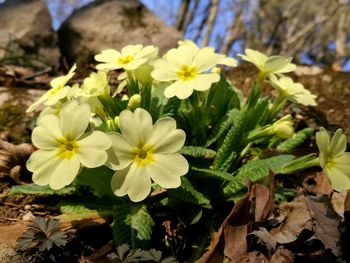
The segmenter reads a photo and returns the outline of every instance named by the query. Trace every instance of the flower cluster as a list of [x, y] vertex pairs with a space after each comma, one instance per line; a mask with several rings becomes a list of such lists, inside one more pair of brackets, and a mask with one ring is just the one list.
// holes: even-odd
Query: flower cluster
[[[236, 91], [221, 73], [220, 65], [232, 67], [237, 65], [237, 60], [218, 53], [211, 47], [199, 48], [192, 40], [179, 41], [179, 45], [158, 58], [158, 48], [153, 46], [130, 45], [118, 50], [108, 49], [95, 56], [97, 62], [96, 71], [91, 73], [81, 84], [69, 84], [75, 73], [76, 65], [71, 68], [67, 75], [53, 79], [50, 84], [51, 88], [28, 109], [29, 113], [41, 105], [45, 106], [32, 133], [33, 144], [38, 148], [29, 159], [27, 164], [28, 170], [33, 171], [33, 181], [39, 185], [48, 185], [53, 189], [60, 189], [72, 183], [83, 169], [95, 168], [106, 166], [113, 172], [110, 185], [115, 195], [119, 197], [126, 195], [134, 202], [143, 201], [151, 192], [153, 187], [160, 187], [165, 189], [176, 188], [181, 185], [182, 179], [189, 171], [189, 161], [179, 153], [186, 143], [195, 147], [192, 151], [203, 151], [204, 145], [211, 145], [215, 139], [218, 146], [223, 141], [223, 148], [215, 149], [204, 149], [204, 152], [219, 151], [217, 159], [227, 155], [228, 160], [214, 161], [214, 167], [219, 163], [225, 164], [229, 168], [238, 163], [243, 156], [252, 145], [261, 143], [262, 139], [274, 138], [274, 143], [294, 136], [292, 115], [280, 116], [282, 107], [287, 100], [305, 105], [316, 105], [316, 96], [302, 86], [283, 74], [293, 71], [296, 66], [291, 63], [291, 59], [280, 56], [267, 56], [257, 51], [247, 49], [241, 58], [254, 64], [260, 71], [256, 83], [256, 87], [266, 80], [278, 91], [278, 97], [272, 101], [270, 109], [268, 102], [259, 101], [259, 89], [252, 89], [250, 97], [240, 101]], [[350, 187], [349, 170], [346, 165], [350, 157], [345, 151], [346, 139], [338, 130], [331, 141], [327, 132], [322, 128], [316, 137], [320, 152], [318, 164], [324, 169], [335, 189], [346, 189]], [[236, 112], [243, 110], [240, 114], [251, 120], [236, 133], [227, 131], [240, 125], [227, 122], [231, 111]], [[233, 155], [230, 148], [226, 147], [230, 134], [240, 134], [247, 145]], [[123, 71], [118, 77], [121, 83], [117, 88], [110, 84], [110, 73], [113, 69]], [[207, 136], [212, 130], [211, 125], [227, 125], [218, 128], [219, 134]], [[236, 94], [234, 98], [227, 97], [225, 93]], [[223, 138], [223, 132], [227, 132], [227, 138]], [[202, 154], [193, 154], [196, 158]], [[257, 113], [256, 107], [262, 111]]]
[[245, 49], [245, 55], [241, 54], [239, 56], [244, 60], [253, 63], [259, 70], [259, 75], [258, 80], [263, 81], [267, 78], [269, 78], [270, 82], [274, 88], [276, 88], [278, 92], [281, 97], [294, 103], [299, 103], [308, 106], [316, 106], [316, 96], [306, 89], [304, 87], [301, 83], [296, 83], [290, 78], [283, 75], [283, 73], [288, 73], [293, 71], [296, 69], [296, 65], [291, 62], [293, 58], [286, 58], [282, 56], [271, 56], [269, 57], [261, 53], [261, 52], [250, 49]]

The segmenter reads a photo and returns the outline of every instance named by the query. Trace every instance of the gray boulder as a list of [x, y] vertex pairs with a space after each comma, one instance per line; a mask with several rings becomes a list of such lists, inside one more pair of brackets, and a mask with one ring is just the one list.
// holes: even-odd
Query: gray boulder
[[[40, 0], [8, 0], [0, 6], [0, 58], [7, 58], [7, 62], [11, 62], [11, 60], [18, 56], [20, 57], [25, 54], [32, 59], [29, 60], [35, 65], [46, 65], [44, 64], [58, 65], [60, 55], [58, 47], [58, 41], [57, 34], [52, 30], [50, 13], [49, 12], [44, 1]], [[12, 51], [7, 50], [4, 48], [9, 48], [11, 46]]]
[[130, 44], [152, 44], [160, 47], [160, 53], [164, 53], [168, 49], [176, 46], [178, 41], [183, 37], [181, 33], [175, 29], [166, 25], [161, 19], [150, 12], [146, 7], [136, 0], [98, 0], [74, 12], [62, 25], [58, 32], [59, 36], [60, 46], [62, 55], [66, 57], [70, 63], [76, 61], [80, 64], [93, 61], [93, 56], [102, 50], [108, 48], [120, 49], [124, 46]]

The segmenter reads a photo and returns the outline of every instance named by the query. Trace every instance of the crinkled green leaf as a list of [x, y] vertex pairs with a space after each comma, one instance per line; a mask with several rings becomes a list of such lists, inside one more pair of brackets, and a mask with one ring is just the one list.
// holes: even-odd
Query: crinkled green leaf
[[233, 179], [233, 175], [229, 173], [216, 170], [201, 168], [191, 167], [191, 170], [195, 171], [200, 173], [202, 177], [216, 179], [223, 181], [230, 181]]
[[205, 146], [207, 147], [211, 145], [217, 141], [220, 137], [226, 133], [233, 124], [236, 116], [236, 113], [240, 110], [236, 109], [232, 109], [225, 115], [224, 119], [219, 122], [214, 129], [211, 136], [210, 137], [207, 141]]
[[268, 176], [270, 171], [276, 173], [285, 165], [289, 163], [294, 159], [294, 155], [282, 155], [276, 156], [266, 159], [260, 160], [254, 160], [249, 162], [240, 168], [233, 180], [226, 185], [223, 190], [224, 194], [228, 199], [236, 193], [237, 193], [246, 187], [245, 182], [247, 180], [254, 182], [256, 182]]
[[182, 176], [181, 181], [181, 186], [175, 189], [170, 189], [169, 192], [169, 196], [171, 196], [175, 197], [180, 200], [190, 203], [199, 205], [205, 208], [212, 208], [211, 203], [210, 205], [210, 200], [206, 197], [200, 192], [196, 190], [188, 179]]
[[67, 195], [76, 192], [76, 187], [73, 185], [67, 186], [63, 188], [58, 190], [54, 190], [49, 187], [48, 185], [44, 186], [40, 186], [35, 184], [30, 184], [26, 185], [21, 185], [13, 186], [9, 194], [12, 195], [30, 194], [41, 195]]
[[234, 122], [232, 126], [228, 132], [222, 144], [219, 148], [217, 152], [217, 155], [213, 165], [214, 170], [219, 170], [226, 171], [228, 170], [223, 170], [221, 166], [232, 153], [233, 152], [237, 152], [242, 148], [242, 144], [244, 129], [246, 115], [246, 111], [242, 112], [241, 110], [241, 112], [237, 112], [237, 115]]
[[117, 205], [115, 208], [114, 221], [112, 227], [113, 232], [114, 240], [117, 245], [121, 245], [125, 243], [129, 244], [133, 248], [144, 247], [148, 244], [151, 239], [152, 231], [153, 225], [154, 227], [154, 222], [145, 205], [134, 204], [130, 203], [126, 203], [121, 205]]
[[106, 196], [108, 196], [112, 198], [116, 198], [111, 189], [111, 184], [110, 186], [112, 176], [114, 173], [114, 171], [105, 166], [100, 166], [102, 167], [94, 168], [83, 168], [81, 172], [78, 174], [77, 179], [78, 184], [89, 187], [93, 194], [99, 197]]
[[277, 146], [277, 150], [278, 150], [283, 153], [290, 153], [292, 152], [300, 146], [305, 143], [306, 140], [311, 137], [314, 133], [314, 129], [310, 128], [306, 128], [300, 131], [295, 134], [295, 137], [289, 139], [283, 142]]
[[180, 153], [184, 155], [190, 156], [196, 158], [209, 159], [207, 160], [214, 159], [216, 155], [216, 152], [213, 150], [198, 146], [185, 146], [181, 148]]

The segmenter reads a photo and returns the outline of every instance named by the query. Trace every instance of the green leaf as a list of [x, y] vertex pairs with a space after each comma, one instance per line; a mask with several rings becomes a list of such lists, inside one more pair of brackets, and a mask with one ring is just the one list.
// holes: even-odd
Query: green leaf
[[116, 206], [115, 211], [114, 221], [112, 227], [114, 240], [116, 245], [121, 245], [125, 243], [129, 244], [133, 248], [144, 247], [148, 244], [151, 239], [152, 231], [152, 227], [154, 226], [154, 222], [145, 205], [141, 205], [130, 203], [126, 203], [121, 205]]
[[187, 178], [183, 177], [181, 179], [181, 186], [175, 189], [170, 189], [169, 192], [169, 196], [171, 196], [183, 201], [186, 202], [199, 205], [205, 208], [207, 208], [211, 209], [212, 207], [210, 203], [210, 200], [206, 197], [200, 192], [196, 190]]
[[208, 140], [207, 141], [205, 146], [207, 147], [211, 145], [217, 141], [223, 134], [229, 130], [229, 129], [233, 124], [235, 120], [236, 115], [236, 113], [240, 111], [237, 109], [233, 109], [229, 111], [222, 120], [218, 123], [214, 129], [212, 134]]
[[13, 186], [9, 194], [12, 195], [30, 194], [41, 195], [66, 195], [74, 193], [76, 191], [76, 187], [73, 185], [67, 186], [63, 188], [58, 190], [54, 190], [49, 187], [48, 185], [44, 186], [40, 186], [35, 184], [29, 184], [27, 185], [21, 185]]
[[216, 170], [199, 168], [193, 167], [190, 169], [194, 171], [200, 173], [202, 177], [204, 177], [212, 179], [217, 179], [223, 181], [230, 181], [233, 179], [233, 175], [229, 173]]
[[254, 106], [255, 107], [250, 108], [246, 116], [246, 123], [245, 128], [246, 132], [248, 132], [254, 129], [257, 125], [264, 114], [268, 109], [269, 103], [269, 98], [267, 97], [262, 97], [264, 98], [260, 98]]
[[93, 215], [101, 215], [105, 216], [114, 214], [111, 206], [106, 206], [95, 204], [87, 203], [73, 202], [67, 201], [63, 201], [58, 204], [60, 208], [61, 213], [66, 214], [70, 216], [74, 216], [75, 219], [77, 217], [82, 218], [89, 217]]
[[216, 152], [213, 150], [198, 146], [183, 146], [179, 152], [184, 155], [190, 156], [196, 158], [201, 158], [209, 160], [214, 159], [216, 155]]
[[256, 182], [269, 176], [269, 172], [271, 171], [277, 174], [281, 168], [285, 165], [289, 163], [294, 159], [294, 155], [281, 155], [275, 156], [267, 159], [259, 160], [254, 160], [249, 162], [240, 168], [233, 180], [226, 185], [223, 190], [225, 196], [229, 198], [240, 191], [246, 187], [245, 182], [247, 180], [254, 182]]
[[277, 150], [278, 150], [283, 153], [290, 153], [303, 144], [304, 144], [304, 142], [314, 134], [314, 129], [310, 128], [306, 128], [300, 131], [295, 134], [295, 137], [289, 139], [283, 142], [277, 146]]
[[102, 167], [94, 168], [83, 168], [81, 172], [78, 174], [77, 179], [78, 184], [89, 187], [93, 194], [99, 197], [105, 196], [114, 197], [115, 199], [115, 196], [111, 189], [111, 184], [110, 186], [112, 176], [114, 173], [114, 171], [105, 166], [100, 166]]
[[[226, 136], [222, 144], [218, 149], [216, 159], [214, 160], [213, 169], [216, 170], [221, 170], [221, 167], [225, 162], [233, 153], [237, 153], [241, 150], [242, 146], [244, 127], [245, 125], [246, 111], [239, 111], [241, 112], [237, 112], [237, 115], [233, 124]], [[225, 169], [221, 171], [228, 171]]]

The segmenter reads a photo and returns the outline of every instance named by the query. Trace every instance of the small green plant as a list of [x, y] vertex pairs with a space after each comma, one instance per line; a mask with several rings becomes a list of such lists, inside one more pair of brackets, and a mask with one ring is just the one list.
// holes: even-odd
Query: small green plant
[[128, 263], [147, 262], [152, 263], [150, 262], [163, 263], [176, 263], [177, 261], [172, 257], [167, 257], [163, 259], [162, 258], [162, 252], [154, 249], [146, 250], [137, 249], [135, 250], [130, 249], [130, 247], [126, 244], [124, 244], [116, 248], [116, 253], [114, 258], [116, 263]]
[[25, 251], [36, 247], [39, 251], [51, 250], [54, 245], [58, 247], [63, 246], [67, 243], [67, 235], [59, 229], [60, 225], [58, 220], [54, 219], [36, 218], [30, 220], [27, 226], [27, 228], [23, 233], [17, 240], [17, 249], [21, 251]]
[[[285, 75], [296, 68], [291, 59], [280, 56], [268, 56], [248, 48], [241, 58], [258, 66], [259, 72], [246, 98], [232, 85], [218, 66], [237, 66], [237, 61], [217, 52], [211, 47], [201, 48], [191, 41], [180, 41], [178, 47], [170, 50], [162, 57], [158, 57], [158, 50], [155, 46], [128, 45], [121, 50], [107, 49], [94, 57], [99, 63], [96, 67], [97, 71], [90, 74], [81, 84], [68, 84], [75, 73], [75, 64], [67, 74], [50, 81], [51, 88], [39, 100], [29, 107], [28, 112], [35, 110], [40, 104], [45, 106], [32, 133], [33, 144], [38, 148], [31, 156], [27, 163], [28, 170], [32, 171], [35, 186], [17, 186], [12, 193], [37, 193], [63, 195], [70, 194], [71, 198], [60, 203], [62, 213], [75, 214], [81, 217], [91, 213], [111, 216], [113, 220], [111, 227], [116, 247], [127, 243], [131, 248], [130, 252], [126, 246], [119, 247], [119, 261], [140, 260], [148, 253], [136, 249], [146, 249], [157, 243], [160, 249], [170, 251], [181, 261], [187, 257], [194, 261], [204, 252], [214, 232], [218, 230], [217, 219], [227, 216], [227, 209], [214, 209], [226, 207], [245, 193], [247, 179], [253, 183], [266, 181], [271, 173], [288, 175], [315, 166], [322, 168], [335, 190], [350, 189], [349, 155], [346, 151], [346, 138], [339, 129], [332, 138], [323, 127], [316, 134], [316, 142], [319, 148], [319, 154], [313, 153], [298, 157], [294, 153], [315, 131], [309, 128], [295, 133], [293, 117], [284, 111], [291, 104], [316, 105], [315, 95]], [[108, 71], [121, 70], [119, 87], [110, 86]], [[267, 83], [275, 89], [271, 96], [264, 96], [263, 89]], [[170, 222], [175, 229], [164, 231], [163, 222]], [[167, 241], [166, 235], [171, 235], [172, 242]], [[280, 199], [289, 197], [280, 193]]]

